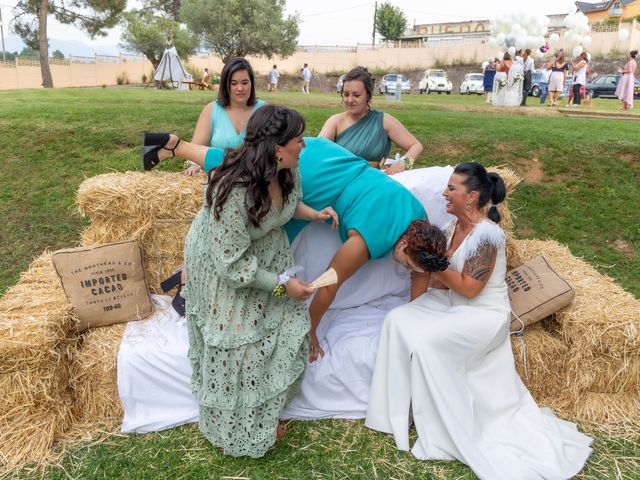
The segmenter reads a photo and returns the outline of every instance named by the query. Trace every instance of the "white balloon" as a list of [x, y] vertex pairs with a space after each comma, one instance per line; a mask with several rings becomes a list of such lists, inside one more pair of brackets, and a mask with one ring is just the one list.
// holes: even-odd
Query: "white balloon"
[[575, 46], [580, 45], [582, 42], [583, 37], [582, 35], [578, 33], [574, 33], [573, 35], [570, 43]]
[[497, 51], [496, 58], [498, 58], [500, 61], [503, 60], [504, 56], [504, 52], [500, 51], [498, 53]]
[[516, 52], [516, 48], [512, 46], [507, 49], [509, 50], [507, 50], [511, 57], [513, 58]]
[[575, 46], [572, 52], [573, 53], [573, 57], [578, 57], [583, 51], [583, 47], [579, 45], [577, 46]]
[[589, 48], [592, 42], [592, 38], [589, 36], [584, 36], [582, 40], [582, 45], [585, 49]]
[[505, 34], [503, 33], [499, 33], [496, 37], [497, 44], [500, 45], [504, 44], [505, 40]]
[[620, 29], [618, 32], [618, 37], [620, 41], [625, 41], [629, 36], [629, 30], [627, 29]]
[[566, 43], [572, 44], [574, 34], [572, 30], [568, 30], [568, 31], [564, 33], [564, 39]]
[[590, 63], [592, 57], [591, 53], [587, 52], [587, 58]]
[[534, 52], [535, 58], [538, 59], [542, 58], [544, 55], [544, 53], [539, 50], [541, 49], [535, 49]]
[[494, 47], [497, 45], [497, 42], [495, 37], [491, 36], [488, 41], [488, 45], [493, 48]]
[[481, 67], [483, 71], [487, 68], [487, 67], [489, 64], [489, 62], [485, 61], [481, 64]]
[[559, 42], [560, 38], [560, 37], [558, 33], [552, 33], [549, 37], [549, 42], [551, 45], [555, 45]]
[[568, 6], [568, 13], [570, 14], [574, 14], [577, 10], [577, 6], [573, 3], [569, 3]]

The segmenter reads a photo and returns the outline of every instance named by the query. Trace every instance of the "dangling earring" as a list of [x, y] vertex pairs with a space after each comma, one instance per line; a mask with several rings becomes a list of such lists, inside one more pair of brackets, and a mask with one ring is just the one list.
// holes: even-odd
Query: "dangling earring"
[[276, 163], [277, 169], [281, 169], [282, 168], [282, 164], [283, 160], [282, 157], [277, 157], [277, 161]]
[[470, 203], [467, 203], [466, 205], [466, 209], [469, 210], [470, 208]]

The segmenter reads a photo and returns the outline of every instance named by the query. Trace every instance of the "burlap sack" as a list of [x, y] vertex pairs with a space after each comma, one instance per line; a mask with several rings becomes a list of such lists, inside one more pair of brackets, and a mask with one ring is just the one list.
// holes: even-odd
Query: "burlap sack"
[[60, 278], [67, 298], [74, 307], [79, 320], [79, 330], [146, 318], [153, 312], [153, 306], [146, 283], [141, 249], [135, 240], [123, 242], [61, 250], [54, 252], [52, 258], [54, 266]]
[[509, 297], [512, 311], [511, 320], [511, 331], [515, 332], [556, 312], [571, 303], [575, 296], [575, 289], [555, 272], [543, 256], [539, 256], [508, 272], [506, 276]]

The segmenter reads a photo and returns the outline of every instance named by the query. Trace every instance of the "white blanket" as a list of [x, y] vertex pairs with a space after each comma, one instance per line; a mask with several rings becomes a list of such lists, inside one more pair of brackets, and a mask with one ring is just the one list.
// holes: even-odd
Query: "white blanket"
[[[307, 367], [300, 392], [283, 412], [282, 418], [312, 419], [321, 418], [365, 418], [380, 328], [387, 311], [408, 301], [408, 273], [390, 258], [369, 262], [341, 287], [331, 309], [325, 314], [318, 330], [319, 339], [325, 351], [325, 357]], [[125, 413], [121, 431], [145, 433], [197, 421], [199, 408], [190, 388], [191, 365], [187, 356], [188, 340], [186, 321], [173, 311], [168, 297], [154, 296], [158, 311], [149, 319], [127, 324], [118, 355], [118, 389]], [[442, 193], [452, 172], [452, 167], [433, 167], [409, 171], [392, 177], [408, 188], [424, 205], [431, 222], [443, 227], [452, 217], [446, 213]], [[291, 247], [297, 264], [306, 268], [301, 276], [310, 280], [322, 273], [341, 244], [339, 236], [326, 225], [310, 224], [301, 232]]]

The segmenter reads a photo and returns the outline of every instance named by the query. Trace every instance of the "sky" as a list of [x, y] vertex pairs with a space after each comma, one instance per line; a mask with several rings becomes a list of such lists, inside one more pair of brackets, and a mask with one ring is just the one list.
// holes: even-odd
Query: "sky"
[[[318, 3], [307, 0], [287, 0], [287, 9], [288, 13], [299, 12], [301, 21], [299, 41], [299, 45], [341, 45], [350, 46], [359, 43], [371, 43], [374, 6], [375, 1], [353, 0], [324, 0]], [[505, 0], [459, 0], [448, 2], [439, 2], [434, 6], [429, 5], [435, 3], [423, 0], [389, 0], [392, 4], [402, 9], [406, 15], [409, 25], [427, 23], [462, 21], [474, 19], [489, 19], [505, 12]], [[76, 44], [80, 42], [97, 53], [112, 54], [117, 55], [119, 50], [120, 28], [111, 29], [106, 37], [98, 37], [94, 41], [82, 32], [70, 26], [58, 24], [50, 18], [48, 28], [50, 39], [60, 42], [51, 42], [52, 46], [61, 45], [60, 49], [66, 54], [82, 55], [82, 53], [64, 52], [65, 48], [73, 49]], [[547, 14], [566, 13], [567, 7], [572, 3], [568, 0], [510, 0], [508, 4], [509, 11], [522, 11]], [[11, 18], [11, 9], [18, 0], [0, 0], [5, 28], [5, 40], [7, 40], [7, 50], [13, 51], [18, 47], [12, 47], [18, 40], [14, 38], [9, 39], [7, 24]], [[134, 0], [129, 0], [129, 7], [134, 6]]]

